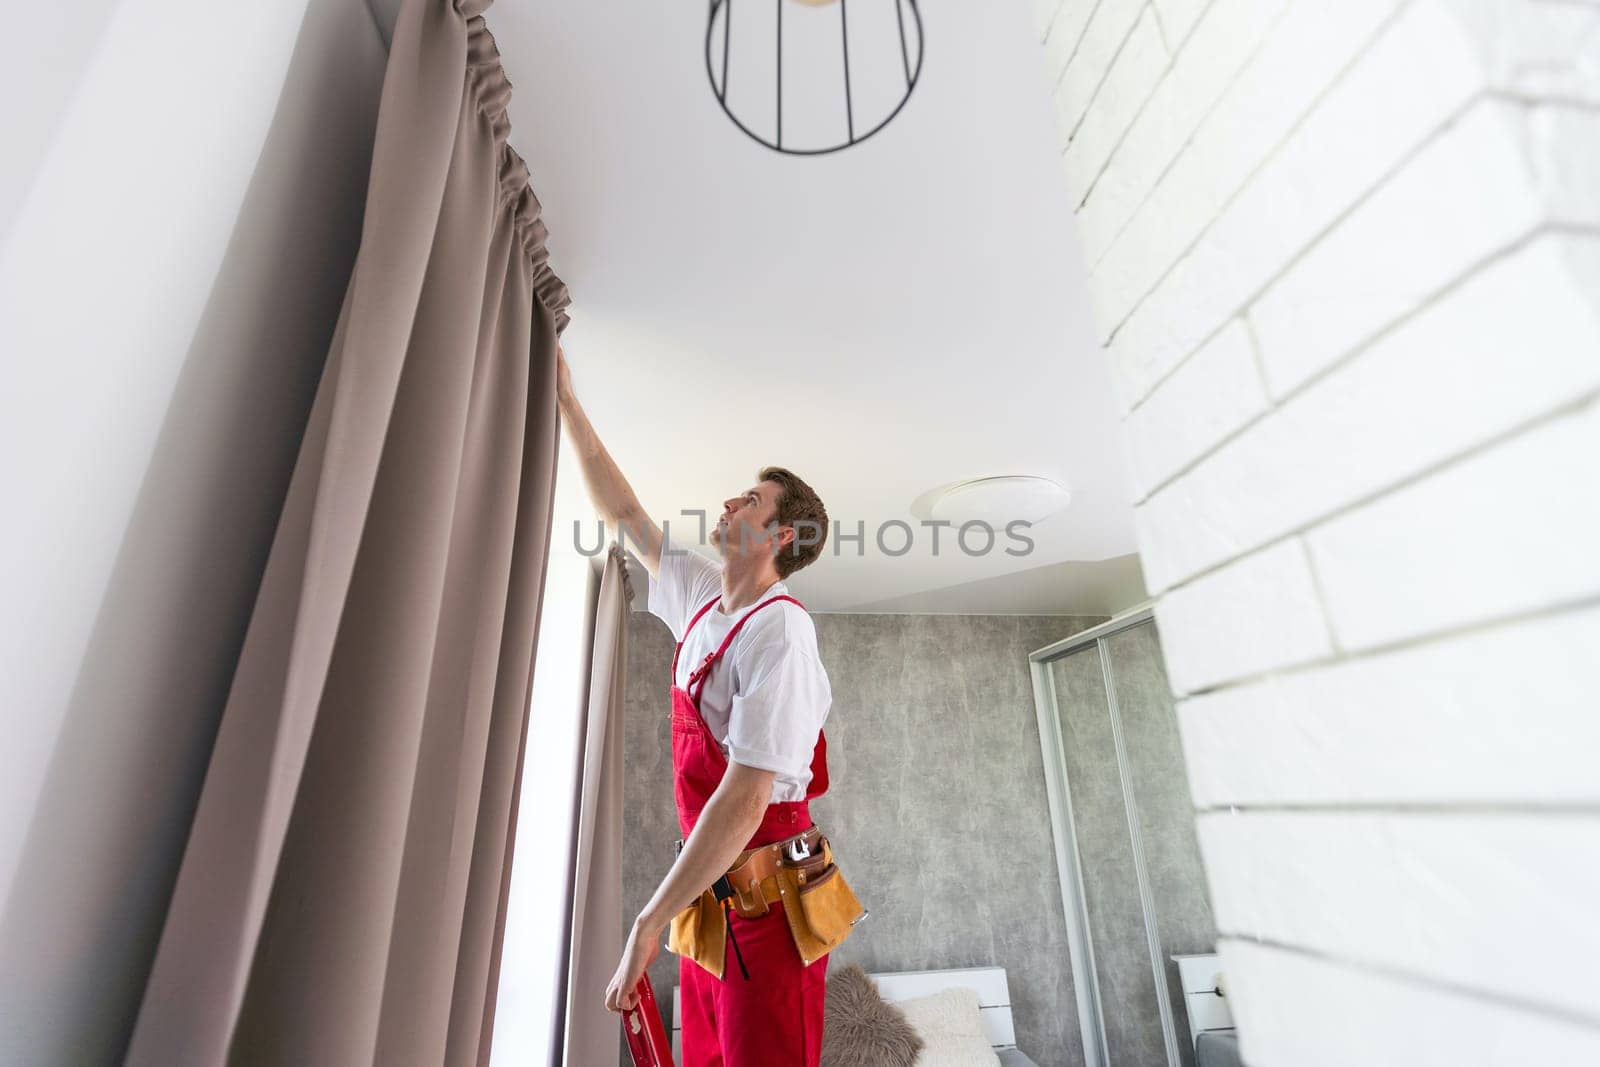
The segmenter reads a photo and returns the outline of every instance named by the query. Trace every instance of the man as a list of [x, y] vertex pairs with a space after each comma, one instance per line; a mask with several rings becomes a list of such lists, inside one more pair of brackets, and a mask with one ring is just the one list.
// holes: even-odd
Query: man
[[[650, 572], [648, 609], [668, 623], [678, 643], [672, 673], [674, 787], [683, 847], [670, 871], [634, 923], [604, 1001], [609, 1010], [626, 1011], [637, 1003], [636, 984], [660, 951], [660, 938], [676, 914], [705, 902], [708, 888], [756, 865], [741, 863], [760, 851], [803, 857], [821, 840], [806, 803], [827, 788], [824, 724], [832, 700], [829, 681], [818, 654], [813, 621], [782, 581], [820, 556], [828, 527], [826, 509], [809, 486], [784, 468], [764, 467], [756, 484], [728, 499], [710, 537], [723, 562], [680, 548], [649, 518], [596, 435], [573, 392], [564, 353], [558, 349], [558, 400], [593, 503]], [[827, 955], [804, 963], [776, 892], [766, 885], [770, 906], [763, 916], [748, 918], [722, 899], [726, 938], [739, 967], [705, 965], [680, 954], [681, 1048], [686, 1067], [816, 1067], [820, 1056]], [[724, 929], [705, 923], [697, 946], [715, 938], [715, 963], [723, 963]]]

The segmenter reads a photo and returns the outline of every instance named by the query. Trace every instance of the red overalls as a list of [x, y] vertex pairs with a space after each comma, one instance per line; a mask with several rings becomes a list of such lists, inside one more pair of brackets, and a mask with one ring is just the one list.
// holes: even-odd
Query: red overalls
[[[817, 1067], [820, 1057], [828, 955], [803, 965], [781, 906], [775, 905], [761, 918], [746, 919], [724, 901], [732, 931], [721, 981], [689, 958], [680, 958], [681, 1067]], [[782, 594], [759, 604], [735, 623], [719, 647], [690, 674], [687, 691], [676, 683], [677, 662], [684, 642], [679, 640], [672, 665], [672, 739], [675, 797], [682, 836], [686, 841], [726, 770], [727, 759], [698, 710], [705, 679], [746, 620], [769, 604], [786, 599], [804, 608], [795, 598]], [[811, 828], [808, 800], [827, 791], [826, 740], [820, 730], [811, 765], [812, 776], [804, 801], [769, 802], [758, 829], [744, 848], [754, 848], [787, 838]], [[684, 639], [699, 620], [721, 597], [702, 605], [685, 630]], [[733, 961], [742, 959], [748, 979]]]

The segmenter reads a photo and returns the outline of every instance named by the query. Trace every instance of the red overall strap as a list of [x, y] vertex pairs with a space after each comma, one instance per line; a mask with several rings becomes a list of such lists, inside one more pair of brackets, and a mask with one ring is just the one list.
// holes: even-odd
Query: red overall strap
[[[714, 653], [708, 656], [689, 676], [689, 693], [698, 708], [699, 697], [711, 668], [722, 655], [744, 623], [763, 607], [781, 600], [787, 600], [803, 607], [797, 599], [784, 594], [780, 594], [758, 604], [735, 622], [721, 644]], [[700, 689], [694, 688], [698, 680]]]
[[[695, 706], [699, 705], [699, 694], [703, 688], [710, 669], [723, 654], [745, 622], [763, 607], [781, 600], [787, 600], [804, 609], [803, 604], [790, 595], [780, 594], [759, 603], [736, 621], [718, 648], [707, 656], [690, 674], [686, 688]], [[714, 598], [701, 608], [685, 631], [685, 642], [694, 625], [720, 597]], [[676, 664], [683, 642], [680, 642], [674, 657], [672, 681], [676, 686]], [[695, 689], [698, 681], [700, 689]]]
[[[699, 620], [720, 598], [720, 593], [701, 607], [698, 612], [694, 615], [684, 633], [684, 638], [677, 643], [672, 666], [670, 679], [671, 685], [676, 686], [676, 671], [679, 655], [689, 632]], [[708, 656], [708, 660], [712, 657]]]

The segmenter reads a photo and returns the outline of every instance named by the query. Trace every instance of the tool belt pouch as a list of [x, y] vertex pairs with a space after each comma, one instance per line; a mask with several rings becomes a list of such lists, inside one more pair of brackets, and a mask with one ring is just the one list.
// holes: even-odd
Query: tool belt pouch
[[699, 899], [674, 916], [670, 923], [668, 943], [669, 950], [698, 964], [718, 979], [723, 975], [726, 945], [726, 920], [721, 904], [709, 887], [701, 895]]
[[867, 914], [836, 865], [830, 856], [826, 865], [812, 871], [781, 864], [777, 873], [783, 892], [784, 909], [798, 950], [804, 964], [808, 965], [831, 951], [847, 938], [854, 925]]

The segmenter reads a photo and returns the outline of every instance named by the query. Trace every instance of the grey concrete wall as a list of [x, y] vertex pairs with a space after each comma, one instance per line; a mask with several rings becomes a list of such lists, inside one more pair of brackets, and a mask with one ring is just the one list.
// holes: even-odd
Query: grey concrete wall
[[[855, 961], [871, 972], [1002, 965], [1008, 973], [1019, 1047], [1044, 1066], [1083, 1063], [1027, 653], [1103, 621], [1100, 616], [814, 615], [835, 698], [826, 727], [832, 788], [812, 805], [814, 820], [828, 832], [843, 871], [871, 914], [830, 958], [831, 967]], [[636, 610], [630, 635], [626, 739], [624, 909], [631, 922], [670, 866], [677, 832], [672, 798], [668, 687], [673, 640], [664, 623]], [[677, 977], [678, 957], [664, 951], [649, 972], [667, 1013]]]

